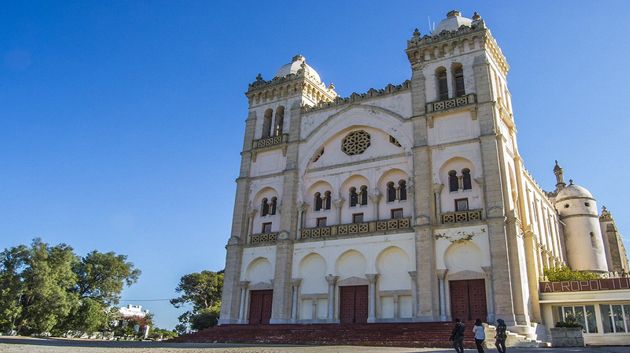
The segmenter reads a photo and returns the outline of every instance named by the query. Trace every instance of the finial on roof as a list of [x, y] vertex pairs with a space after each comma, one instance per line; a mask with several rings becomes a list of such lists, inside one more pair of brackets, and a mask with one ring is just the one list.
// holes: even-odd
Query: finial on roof
[[301, 61], [305, 61], [305, 60], [304, 56], [303, 56], [299, 54], [298, 54], [294, 56], [293, 55], [292, 62]]
[[572, 184], [573, 186], [573, 179], [570, 179], [569, 181], [571, 186]]
[[557, 184], [556, 182], [556, 187], [557, 191], [558, 191], [565, 187], [566, 184], [564, 183], [563, 174], [563, 170], [560, 166], [557, 160], [555, 160], [555, 165], [553, 169], [554, 175], [555, 173]]
[[331, 82], [328, 87], [329, 90], [334, 90], [335, 88], [334, 84]]
[[447, 18], [457, 17], [461, 16], [461, 12], [458, 10], [452, 10], [447, 13]]
[[418, 28], [415, 28], [414, 32], [413, 33], [413, 37], [416, 39], [420, 38], [421, 34]]
[[477, 13], [479, 12], [474, 12], [473, 17], [472, 15], [472, 20], [477, 21], [481, 19], [481, 16]]
[[261, 73], [258, 73], [256, 77], [256, 81], [262, 81], [263, 79]]

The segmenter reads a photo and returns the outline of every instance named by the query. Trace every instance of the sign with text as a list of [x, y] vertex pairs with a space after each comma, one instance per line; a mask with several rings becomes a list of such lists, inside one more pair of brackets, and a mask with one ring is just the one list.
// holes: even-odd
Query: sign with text
[[607, 278], [605, 279], [598, 279], [577, 281], [579, 280], [571, 281], [549, 282], [540, 282], [540, 290], [542, 293], [565, 292], [595, 291], [610, 290], [615, 290], [630, 289], [630, 278]]

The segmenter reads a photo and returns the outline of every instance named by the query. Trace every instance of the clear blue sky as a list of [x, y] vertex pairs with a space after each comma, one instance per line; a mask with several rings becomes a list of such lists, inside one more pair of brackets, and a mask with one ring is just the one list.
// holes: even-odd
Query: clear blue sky
[[[326, 83], [333, 81], [342, 96], [403, 81], [411, 76], [404, 49], [415, 26], [426, 34], [429, 20], [438, 21], [454, 7], [470, 17], [475, 9], [484, 17], [512, 67], [509, 77], [522, 155], [529, 170], [545, 190], [554, 188], [553, 159], [559, 159], [568, 177], [589, 188], [598, 200], [612, 211], [621, 230], [630, 236], [629, 176], [630, 86], [628, 1], [414, 1], [320, 1], [316, 2], [244, 1], [3, 1], [0, 6], [0, 248], [23, 244], [38, 236], [50, 243], [68, 242], [82, 255], [93, 249], [123, 253], [143, 271], [140, 281], [124, 292], [124, 299], [171, 299], [180, 275], [205, 269], [220, 270], [224, 263], [224, 248], [229, 232], [247, 102], [243, 93], [259, 71], [268, 79], [296, 53], [302, 53]], [[158, 325], [172, 329], [180, 312], [164, 302], [136, 302], [155, 312]]]

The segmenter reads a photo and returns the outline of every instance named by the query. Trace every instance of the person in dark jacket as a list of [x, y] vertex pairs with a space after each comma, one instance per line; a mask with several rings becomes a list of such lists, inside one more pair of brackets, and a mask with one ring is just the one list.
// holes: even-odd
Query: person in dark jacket
[[495, 338], [496, 340], [495, 344], [497, 349], [499, 353], [506, 353], [506, 349], [505, 342], [507, 338], [507, 328], [505, 322], [501, 319], [497, 319], [496, 334]]
[[455, 321], [455, 326], [453, 327], [450, 339], [453, 343], [453, 346], [456, 352], [457, 353], [463, 353], [464, 351], [463, 342], [464, 340], [465, 326], [458, 317]]

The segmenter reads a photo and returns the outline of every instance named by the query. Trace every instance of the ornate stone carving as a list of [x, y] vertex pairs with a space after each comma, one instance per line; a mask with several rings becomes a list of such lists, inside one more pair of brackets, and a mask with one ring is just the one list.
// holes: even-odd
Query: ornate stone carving
[[400, 218], [400, 219], [396, 219], [373, 221], [328, 226], [324, 227], [304, 228], [301, 231], [301, 235], [300, 240], [334, 238], [359, 235], [373, 235], [385, 233], [411, 232], [411, 218]]
[[435, 102], [427, 103], [426, 108], [427, 113], [431, 113], [435, 112], [446, 111], [464, 106], [470, 105], [476, 103], [476, 94], [469, 94], [462, 96], [449, 99]]
[[343, 138], [341, 147], [343, 152], [348, 155], [352, 156], [353, 155], [362, 154], [366, 149], [370, 147], [371, 143], [371, 138], [370, 134], [363, 130], [357, 130], [351, 132]]
[[481, 221], [482, 219], [483, 209], [478, 209], [476, 210], [461, 211], [442, 213], [441, 216], [441, 220], [443, 224], [456, 223], [468, 222]]
[[393, 94], [410, 89], [411, 85], [411, 80], [407, 80], [399, 85], [388, 84], [385, 88], [379, 90], [372, 88], [365, 93], [353, 93], [348, 97], [343, 98], [338, 96], [333, 101], [322, 101], [313, 106], [306, 105], [301, 108], [303, 113], [309, 112], [317, 110], [329, 108], [351, 103], [358, 102], [372, 98]]

